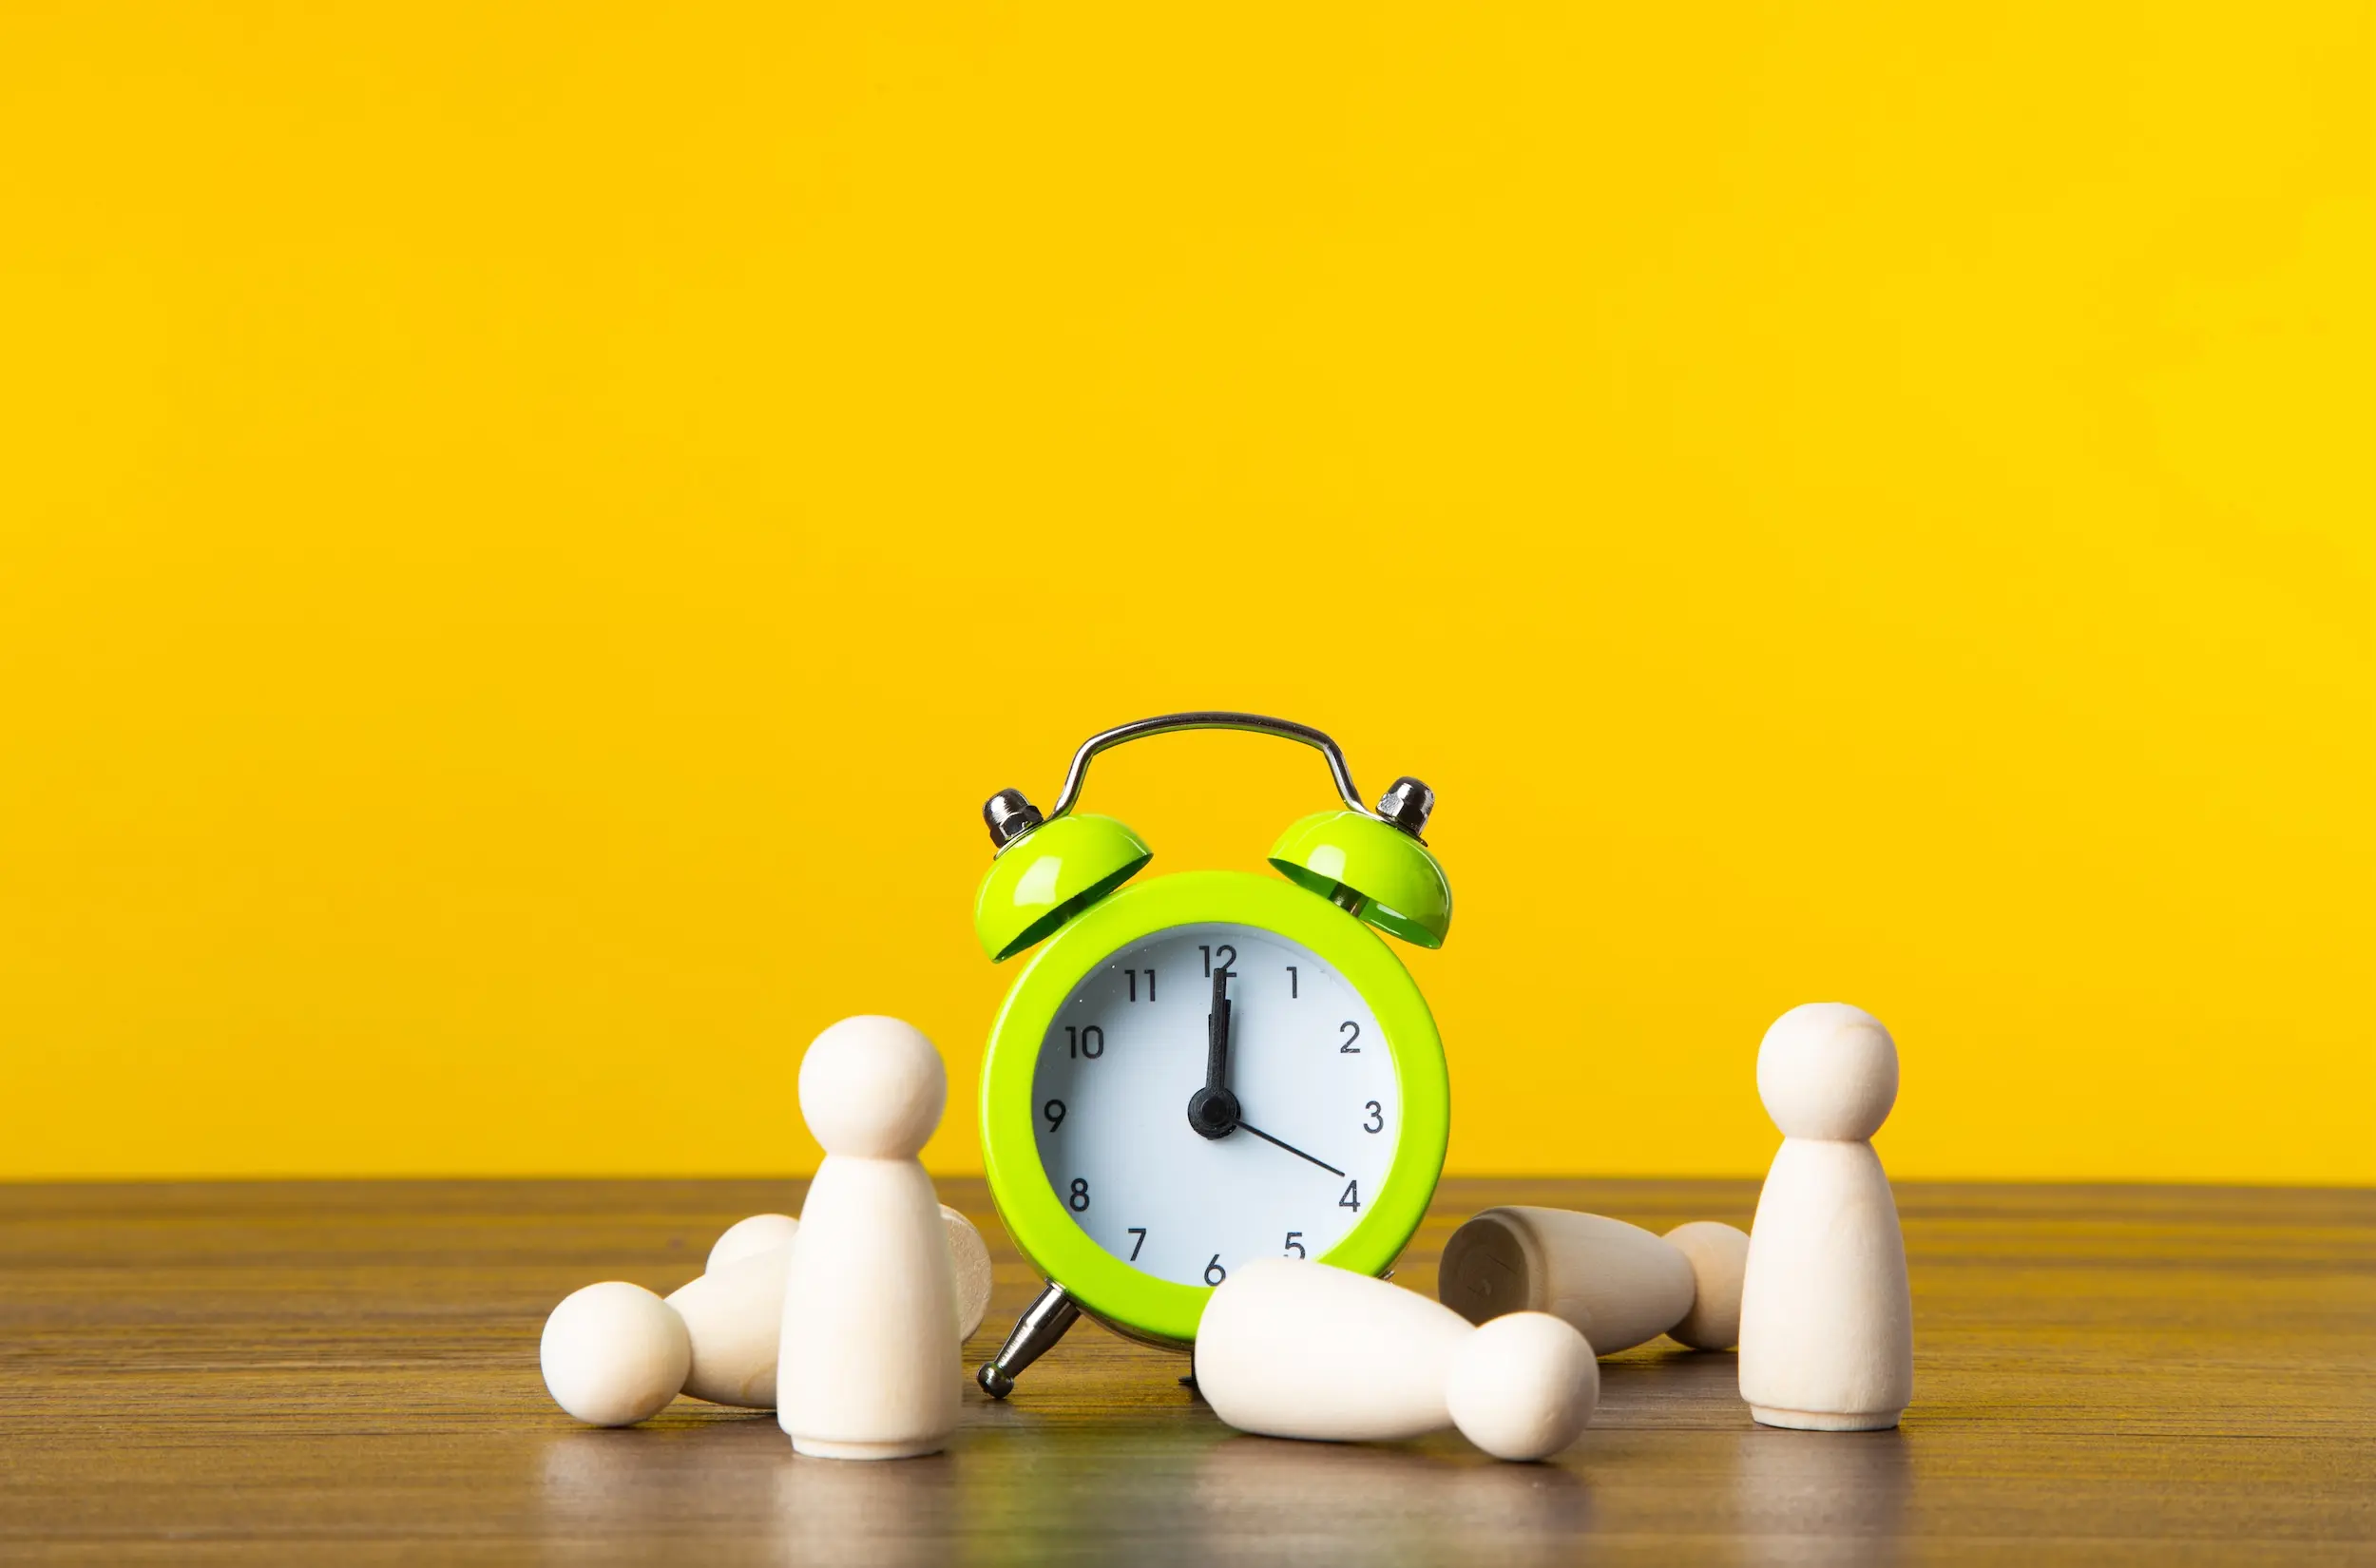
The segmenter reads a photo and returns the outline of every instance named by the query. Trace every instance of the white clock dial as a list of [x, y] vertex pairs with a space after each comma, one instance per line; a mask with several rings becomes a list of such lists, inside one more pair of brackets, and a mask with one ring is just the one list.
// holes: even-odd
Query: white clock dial
[[[1242, 1261], [1264, 1256], [1320, 1256], [1349, 1233], [1383, 1190], [1400, 1131], [1399, 1085], [1391, 1058], [1369, 1004], [1333, 968], [1302, 946], [1256, 927], [1208, 922], [1160, 930], [1116, 952], [1068, 995], [1038, 1052], [1032, 1103], [1039, 1157], [1055, 1192], [1083, 1230], [1110, 1254], [1153, 1276], [1187, 1285], [1216, 1285]], [[1228, 1015], [1226, 1085], [1237, 1103], [1238, 1124], [1219, 1137], [1205, 1137], [1190, 1123], [1189, 1103], [1207, 1083], [1215, 970], [1224, 970]]]

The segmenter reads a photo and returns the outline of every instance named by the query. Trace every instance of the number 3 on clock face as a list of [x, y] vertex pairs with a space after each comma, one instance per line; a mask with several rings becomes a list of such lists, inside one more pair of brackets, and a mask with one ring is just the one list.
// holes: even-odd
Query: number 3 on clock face
[[1247, 1260], [1303, 1256], [1374, 1274], [1388, 1268], [1423, 1215], [1441, 1168], [1449, 1113], [1441, 1045], [1416, 985], [1380, 940], [1348, 913], [1286, 883], [1227, 871], [1189, 872], [1122, 891], [1086, 912], [1036, 957], [995, 1025], [983, 1085], [984, 1145], [993, 1196], [1021, 1248], [1090, 1312], [1132, 1336], [1176, 1345], [1191, 1341], [1206, 1295]]

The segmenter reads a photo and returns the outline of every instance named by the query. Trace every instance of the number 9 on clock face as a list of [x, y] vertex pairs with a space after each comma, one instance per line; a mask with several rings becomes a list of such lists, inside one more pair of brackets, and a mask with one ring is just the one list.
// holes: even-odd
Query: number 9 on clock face
[[[1122, 947], [1070, 989], [1040, 1046], [1033, 1080], [1036, 1143], [1043, 1170], [1073, 1221], [1105, 1252], [1143, 1273], [1186, 1286], [1216, 1286], [1247, 1259], [1321, 1256], [1344, 1238], [1385, 1186], [1402, 1120], [1397, 1070], [1369, 1003], [1329, 962], [1292, 939], [1246, 925], [1216, 922], [1171, 927]], [[1191, 1100], [1217, 1087], [1236, 1103], [1208, 1109], [1201, 1127], [1191, 1117]]]

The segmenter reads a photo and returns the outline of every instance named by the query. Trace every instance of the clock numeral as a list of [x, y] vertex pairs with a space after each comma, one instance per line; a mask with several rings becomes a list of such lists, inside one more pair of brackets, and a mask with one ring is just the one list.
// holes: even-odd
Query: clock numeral
[[[1361, 1208], [1357, 1180], [1350, 1180], [1338, 1202], [1337, 1207], [1352, 1210], [1357, 1213]], [[1082, 1184], [1075, 1182], [1076, 1189]], [[1085, 1202], [1079, 1206], [1085, 1207]]]
[[1346, 1021], [1340, 1024], [1340, 1029], [1345, 1032], [1345, 1039], [1340, 1047], [1340, 1054], [1362, 1054], [1355, 1042], [1360, 1038], [1360, 1026], [1354, 1021]]
[[1087, 1058], [1093, 1060], [1102, 1056], [1105, 1046], [1104, 1033], [1100, 1025], [1082, 1027], [1068, 1025], [1064, 1027], [1068, 1038], [1068, 1052], [1072, 1059]]
[[1154, 968], [1140, 969], [1124, 969], [1129, 987], [1128, 1001], [1135, 1003], [1140, 1000], [1139, 979], [1143, 974], [1145, 981], [1145, 1000], [1150, 1003], [1157, 1001], [1157, 972]]
[[1298, 966], [1285, 966], [1286, 971], [1289, 976], [1291, 985], [1291, 1000], [1299, 999], [1299, 987]]
[[1086, 1211], [1090, 1206], [1090, 1197], [1088, 1186], [1084, 1178], [1075, 1177], [1070, 1185], [1069, 1206], [1075, 1213]]
[[1061, 1126], [1067, 1113], [1064, 1103], [1061, 1099], [1051, 1099], [1045, 1102], [1043, 1108], [1043, 1114], [1047, 1119], [1051, 1133], [1057, 1131]]
[[1291, 1231], [1286, 1233], [1284, 1245], [1285, 1254], [1300, 1258], [1308, 1258], [1308, 1253], [1302, 1242], [1303, 1232], [1297, 1231]]
[[1226, 1280], [1226, 1271], [1220, 1265], [1217, 1252], [1209, 1262], [1203, 1273], [1204, 1281], [1208, 1286], [1217, 1286]]
[[1232, 967], [1238, 955], [1233, 945], [1223, 944], [1217, 947], [1198, 945], [1203, 964], [1203, 978], [1208, 979], [1212, 978], [1215, 966], [1213, 956], [1217, 951], [1226, 956], [1220, 960], [1220, 967], [1225, 974], [1233, 973]]
[[1366, 1102], [1366, 1108], [1371, 1118], [1362, 1125], [1365, 1133], [1375, 1134], [1382, 1132], [1384, 1122], [1381, 1103], [1375, 1100]]
[[1135, 1262], [1139, 1256], [1148, 1233], [1146, 1228], [1129, 1228], [1127, 1233], [1133, 1234], [1136, 1238], [1128, 1260]]

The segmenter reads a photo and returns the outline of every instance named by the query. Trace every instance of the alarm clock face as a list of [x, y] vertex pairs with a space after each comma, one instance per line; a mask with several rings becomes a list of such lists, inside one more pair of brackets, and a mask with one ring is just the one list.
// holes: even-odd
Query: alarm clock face
[[[1162, 876], [1107, 895], [1065, 923], [1029, 962], [992, 1024], [982, 1073], [981, 1133], [987, 1187], [1018, 1249], [1084, 1311], [1132, 1339], [1182, 1348], [1191, 1346], [1211, 1291], [1248, 1259], [1296, 1255], [1371, 1276], [1386, 1272], [1424, 1217], [1442, 1167], [1451, 1105], [1442, 1042], [1416, 983], [1377, 935], [1344, 908], [1286, 879], [1210, 869]], [[1190, 1105], [1207, 1086], [1217, 980], [1228, 1010], [1225, 1080], [1236, 1117], [1191, 1125]]]
[[[1258, 1257], [1319, 1257], [1351, 1232], [1382, 1191], [1400, 1137], [1402, 1106], [1396, 1066], [1370, 1004], [1333, 966], [1293, 940], [1249, 925], [1217, 922], [1172, 926], [1122, 947], [1071, 987], [1040, 1045], [1033, 1076], [1034, 1132], [1041, 1169], [1072, 1221], [1109, 1255], [1141, 1272], [1186, 1286], [1217, 1286], [1241, 1262]], [[1213, 1138], [1191, 1125], [1190, 1101], [1208, 1086], [1217, 999], [1226, 1001], [1225, 1085], [1238, 1106], [1234, 1126]]]

